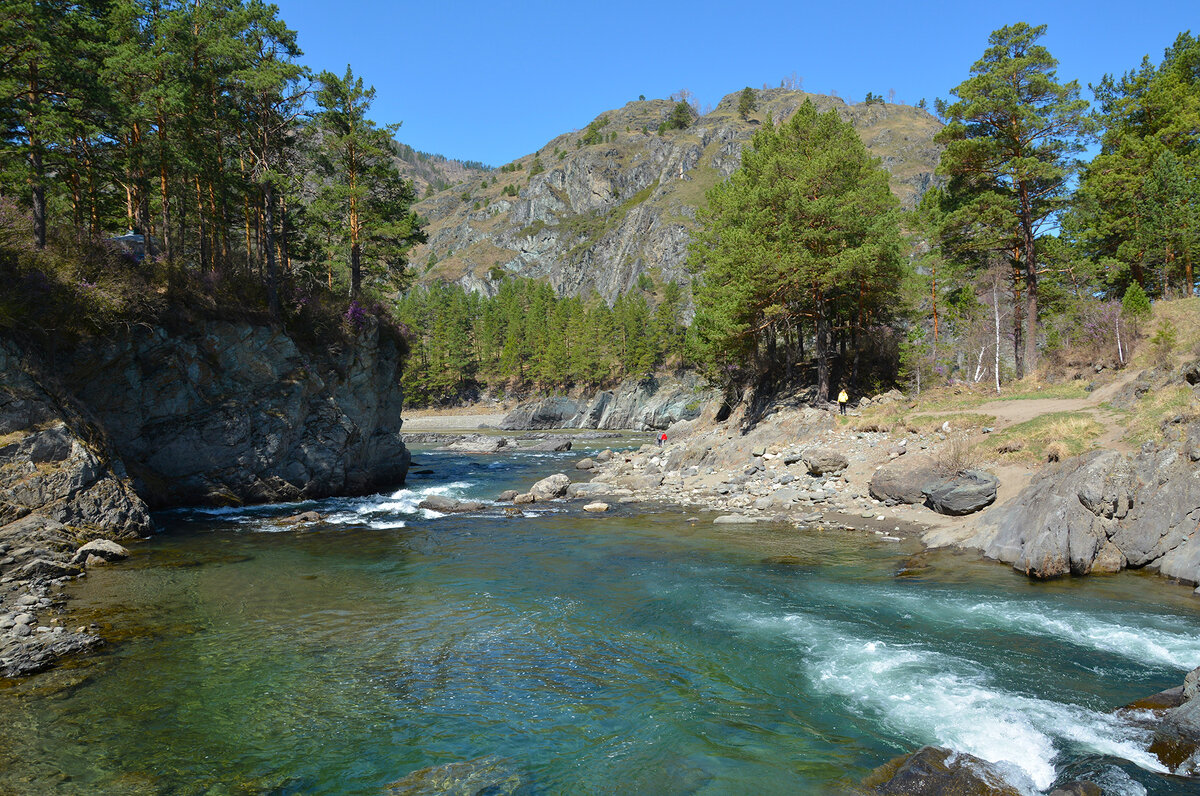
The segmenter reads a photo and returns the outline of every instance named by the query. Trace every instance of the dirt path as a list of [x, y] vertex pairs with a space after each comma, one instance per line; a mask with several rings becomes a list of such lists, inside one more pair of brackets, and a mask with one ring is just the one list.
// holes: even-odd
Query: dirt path
[[[1083, 398], [1026, 398], [989, 400], [966, 410], [996, 417], [996, 427], [1002, 428], [1030, 421], [1046, 415], [1065, 412], [1087, 413], [1093, 417], [1107, 429], [1096, 441], [1097, 446], [1108, 449], [1125, 450], [1126, 446], [1121, 441], [1125, 431], [1121, 421], [1121, 415], [1101, 406], [1137, 378], [1138, 371], [1129, 369]], [[945, 412], [927, 411], [917, 415], [934, 416]]]

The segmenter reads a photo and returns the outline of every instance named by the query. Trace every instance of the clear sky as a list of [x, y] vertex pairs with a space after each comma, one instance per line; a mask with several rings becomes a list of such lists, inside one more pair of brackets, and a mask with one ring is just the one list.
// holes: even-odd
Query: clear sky
[[380, 123], [404, 122], [396, 138], [420, 150], [499, 165], [536, 150], [557, 134], [583, 127], [597, 115], [643, 95], [664, 98], [685, 87], [705, 106], [745, 87], [775, 86], [795, 72], [805, 90], [860, 101], [868, 91], [909, 103], [948, 96], [983, 52], [990, 31], [1016, 21], [1049, 25], [1042, 42], [1059, 61], [1060, 80], [1078, 79], [1088, 99], [1087, 83], [1135, 68], [1147, 53], [1156, 64], [1180, 31], [1200, 31], [1200, 2], [1193, 0], [1054, 2], [809, 2], [666, 2], [615, 0], [600, 3], [343, 0], [277, 0], [282, 18], [297, 32], [307, 66], [342, 72], [348, 64], [378, 91], [371, 115]]

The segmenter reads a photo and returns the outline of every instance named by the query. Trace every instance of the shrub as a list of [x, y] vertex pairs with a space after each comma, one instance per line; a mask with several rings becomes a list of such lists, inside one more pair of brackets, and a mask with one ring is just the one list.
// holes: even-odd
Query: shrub
[[1177, 342], [1177, 333], [1175, 325], [1167, 318], [1159, 326], [1154, 335], [1150, 338], [1152, 358], [1155, 365], [1162, 368], [1169, 367], [1172, 361], [1172, 354]]

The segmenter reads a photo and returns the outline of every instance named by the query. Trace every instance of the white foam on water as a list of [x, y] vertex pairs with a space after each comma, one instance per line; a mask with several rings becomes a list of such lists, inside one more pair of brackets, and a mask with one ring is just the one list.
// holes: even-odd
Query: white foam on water
[[916, 745], [933, 744], [969, 753], [1000, 766], [1014, 785], [1030, 793], [1050, 788], [1056, 777], [1055, 761], [1061, 747], [1072, 746], [1097, 754], [1122, 758], [1150, 771], [1166, 772], [1162, 765], [1147, 750], [1149, 734], [1114, 716], [1005, 689], [994, 684], [986, 671], [973, 662], [914, 644], [891, 644], [861, 637], [861, 629], [847, 622], [837, 622], [799, 613], [771, 616], [745, 613], [724, 618], [738, 627], [787, 637], [804, 649], [803, 666], [815, 690], [841, 702], [848, 711], [876, 720]]
[[1100, 787], [1103, 794], [1111, 794], [1115, 796], [1146, 796], [1147, 792], [1144, 786], [1134, 780], [1123, 770], [1115, 766], [1108, 766], [1103, 770], [1093, 774], [1089, 774], [1087, 778]]
[[1044, 637], [1126, 658], [1141, 664], [1149, 663], [1185, 671], [1200, 667], [1200, 637], [1194, 623], [1161, 615], [1113, 614], [1104, 618], [1039, 600], [1027, 601], [1002, 599], [982, 601], [977, 598], [893, 589], [839, 589], [838, 598], [841, 603], [867, 606], [885, 603], [930, 623], [949, 624], [970, 629], [991, 629]]

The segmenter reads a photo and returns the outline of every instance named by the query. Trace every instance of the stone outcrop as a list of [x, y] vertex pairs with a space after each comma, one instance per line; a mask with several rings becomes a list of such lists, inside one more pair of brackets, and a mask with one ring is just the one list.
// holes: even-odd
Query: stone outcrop
[[288, 335], [270, 326], [207, 320], [180, 334], [168, 334], [165, 329], [135, 330], [126, 338], [83, 345], [61, 363], [63, 383], [76, 399], [89, 408], [132, 475], [137, 491], [153, 505], [267, 502], [359, 493], [403, 481], [410, 458], [400, 436], [402, 396], [399, 387], [402, 345], [377, 326], [368, 325], [349, 344], [316, 357], [302, 352]]
[[570, 478], [561, 472], [540, 480], [531, 487], [530, 493], [536, 501], [545, 501], [565, 496], [570, 485]]
[[1072, 573], [1109, 572], [1128, 567], [1150, 567], [1167, 576], [1191, 583], [1200, 582], [1200, 487], [1196, 459], [1200, 459], [1200, 422], [1179, 430], [1178, 439], [1160, 449], [1146, 449], [1130, 457], [1113, 451], [1097, 451], [1049, 466], [1038, 479], [988, 518], [996, 531], [985, 549], [986, 555], [1009, 563], [1032, 576], [1043, 578]]
[[695, 376], [686, 376], [679, 379], [661, 382], [652, 377], [638, 380], [630, 379], [623, 382], [615, 389], [600, 392], [589, 398], [578, 399], [565, 396], [552, 396], [538, 401], [520, 405], [505, 416], [499, 427], [506, 430], [534, 430], [558, 428], [629, 429], [640, 430], [665, 430], [676, 422], [693, 419], [699, 416], [705, 404], [717, 397], [713, 390], [702, 388]]
[[[0, 527], [33, 515], [57, 527], [64, 527], [78, 539], [102, 535], [117, 538], [143, 535], [153, 527], [145, 505], [135, 491], [108, 438], [69, 398], [43, 384], [35, 375], [28, 359], [13, 345], [0, 341]], [[24, 530], [15, 527], [2, 535], [24, 534]]]

